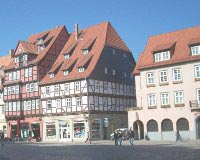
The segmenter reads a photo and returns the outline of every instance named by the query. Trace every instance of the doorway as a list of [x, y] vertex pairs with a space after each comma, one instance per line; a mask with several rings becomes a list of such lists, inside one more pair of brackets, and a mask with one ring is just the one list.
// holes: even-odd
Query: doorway
[[138, 120], [134, 122], [133, 125], [134, 135], [134, 139], [138, 140], [143, 139], [144, 139], [144, 126], [142, 121]]
[[60, 125], [59, 129], [60, 137], [60, 141], [69, 141], [71, 138], [71, 131], [70, 126], [67, 122], [66, 124], [60, 124], [59, 127]]
[[197, 139], [200, 139], [200, 116], [199, 116], [196, 121], [196, 135]]

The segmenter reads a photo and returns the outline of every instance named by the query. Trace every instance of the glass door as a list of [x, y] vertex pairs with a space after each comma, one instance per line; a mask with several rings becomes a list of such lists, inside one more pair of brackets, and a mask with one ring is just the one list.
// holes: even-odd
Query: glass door
[[63, 124], [65, 125], [60, 124], [60, 130], [59, 128], [60, 134], [60, 141], [69, 141], [71, 137], [70, 126], [69, 124]]

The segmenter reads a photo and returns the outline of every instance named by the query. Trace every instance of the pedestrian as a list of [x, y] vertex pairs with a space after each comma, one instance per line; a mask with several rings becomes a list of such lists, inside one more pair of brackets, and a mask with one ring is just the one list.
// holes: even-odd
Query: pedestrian
[[4, 143], [4, 132], [2, 132], [1, 137], [1, 144], [3, 147]]
[[87, 138], [85, 142], [86, 144], [87, 142], [88, 140], [91, 145], [91, 140], [90, 135], [88, 130], [87, 134]]
[[179, 130], [177, 130], [176, 135], [176, 142], [179, 141], [183, 142], [179, 132]]
[[123, 131], [119, 130], [118, 139], [118, 143], [121, 147], [122, 143], [122, 132]]
[[118, 144], [118, 136], [117, 132], [114, 132], [114, 136], [115, 146], [119, 145]]
[[133, 129], [132, 131], [130, 127], [129, 136], [129, 141], [130, 145], [134, 146], [133, 145], [134, 137], [134, 132]]

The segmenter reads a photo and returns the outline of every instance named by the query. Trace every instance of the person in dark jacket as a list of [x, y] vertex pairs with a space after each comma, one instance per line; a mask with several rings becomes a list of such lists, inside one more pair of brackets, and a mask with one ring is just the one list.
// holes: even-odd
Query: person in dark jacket
[[115, 146], [119, 145], [118, 144], [118, 136], [117, 132], [114, 132], [114, 136]]
[[134, 137], [134, 132], [133, 129], [132, 131], [130, 127], [129, 136], [129, 141], [130, 145], [134, 146], [133, 145]]
[[119, 130], [118, 135], [118, 143], [121, 147], [122, 143], [122, 132], [123, 131]]
[[4, 145], [4, 132], [2, 132], [1, 137], [1, 145]]
[[183, 142], [179, 132], [179, 130], [177, 130], [176, 135], [176, 143], [179, 139], [179, 141]]

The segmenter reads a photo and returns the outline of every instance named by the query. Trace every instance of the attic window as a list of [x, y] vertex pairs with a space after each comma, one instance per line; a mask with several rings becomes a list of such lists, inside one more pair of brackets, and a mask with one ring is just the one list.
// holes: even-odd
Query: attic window
[[192, 56], [196, 55], [200, 55], [200, 45], [195, 45], [197, 46], [192, 46], [191, 48], [191, 52]]
[[69, 73], [69, 71], [68, 70], [64, 70], [63, 73], [64, 75], [68, 75]]
[[16, 57], [15, 59], [15, 63], [18, 63], [19, 61], [19, 57]]
[[79, 68], [78, 69], [79, 72], [84, 72], [85, 70], [85, 68], [83, 67], [81, 67]]
[[154, 54], [154, 58], [155, 62], [158, 62], [168, 60], [170, 59], [170, 51], [162, 51], [164, 52], [159, 52]]
[[44, 50], [45, 49], [45, 45], [41, 45], [40, 48], [40, 50]]
[[85, 54], [85, 55], [89, 53], [89, 51], [90, 50], [87, 49], [83, 50], [83, 54]]
[[69, 54], [65, 54], [64, 57], [64, 59], [69, 59], [70, 57], [70, 55]]
[[40, 45], [44, 43], [42, 42], [44, 42], [42, 38], [41, 38], [37, 40], [37, 44]]
[[50, 78], [54, 77], [56, 75], [54, 73], [50, 73]]

